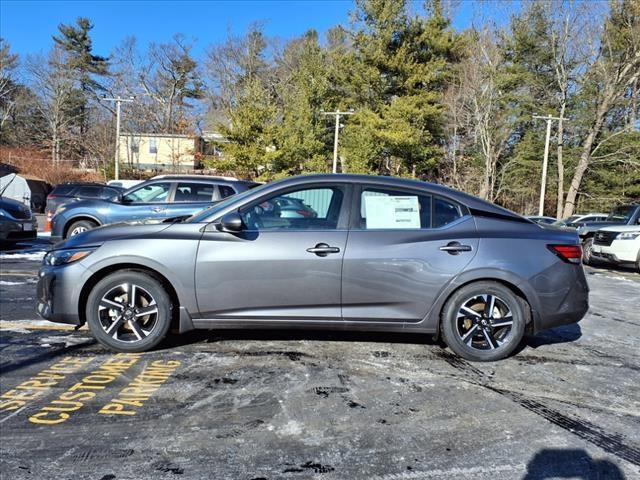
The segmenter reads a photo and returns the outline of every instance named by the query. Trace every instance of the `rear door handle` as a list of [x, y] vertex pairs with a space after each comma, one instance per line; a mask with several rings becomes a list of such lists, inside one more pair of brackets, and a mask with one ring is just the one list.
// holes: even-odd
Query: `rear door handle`
[[167, 209], [163, 207], [153, 207], [151, 210], [156, 213], [164, 212]]
[[467, 252], [472, 250], [472, 247], [468, 245], [464, 245], [457, 242], [449, 242], [447, 245], [439, 247], [439, 250], [446, 252], [452, 255], [457, 255], [462, 252]]
[[329, 254], [334, 253], [339, 253], [340, 249], [337, 247], [332, 247], [325, 243], [319, 243], [314, 247], [306, 249], [307, 252], [315, 254], [321, 257], [325, 257]]

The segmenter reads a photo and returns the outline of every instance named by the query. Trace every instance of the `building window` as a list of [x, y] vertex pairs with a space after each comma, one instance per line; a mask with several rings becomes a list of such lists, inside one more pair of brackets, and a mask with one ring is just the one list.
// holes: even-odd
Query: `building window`
[[157, 154], [157, 139], [155, 138], [150, 138], [149, 141], [149, 153], [152, 154]]
[[141, 139], [132, 137], [131, 139], [131, 143], [130, 150], [131, 148], [131, 153], [138, 153], [139, 151], [140, 140]]

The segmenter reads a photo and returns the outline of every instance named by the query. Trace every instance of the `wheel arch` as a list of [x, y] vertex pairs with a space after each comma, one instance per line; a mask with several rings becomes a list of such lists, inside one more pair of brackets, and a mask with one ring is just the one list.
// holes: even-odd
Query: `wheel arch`
[[539, 321], [539, 308], [537, 295], [532, 287], [524, 280], [520, 277], [507, 271], [495, 269], [486, 270], [482, 270], [465, 272], [452, 281], [449, 285], [442, 290], [430, 311], [420, 324], [424, 327], [430, 327], [429, 330], [434, 332], [436, 337], [440, 337], [440, 331], [444, 309], [449, 298], [462, 288], [470, 284], [483, 281], [500, 283], [508, 288], [528, 305], [525, 311], [527, 318], [526, 333], [533, 333], [537, 330], [536, 325]]
[[179, 324], [180, 316], [180, 301], [175, 289], [169, 280], [161, 273], [148, 266], [136, 263], [118, 263], [103, 267], [92, 274], [84, 284], [79, 295], [78, 308], [78, 314], [80, 321], [80, 325], [86, 324], [86, 307], [89, 294], [98, 282], [112, 273], [130, 270], [146, 273], [159, 281], [169, 296], [171, 300], [173, 308], [172, 307], [171, 329]]

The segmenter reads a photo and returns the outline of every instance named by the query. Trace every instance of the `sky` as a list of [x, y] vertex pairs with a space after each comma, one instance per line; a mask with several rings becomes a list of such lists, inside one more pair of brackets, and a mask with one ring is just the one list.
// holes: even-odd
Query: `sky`
[[[230, 31], [237, 35], [244, 33], [253, 22], [263, 22], [266, 35], [287, 39], [300, 35], [312, 27], [322, 34], [337, 23], [347, 24], [354, 5], [351, 0], [339, 0], [207, 1], [148, 0], [144, 1], [30, 1], [0, 0], [0, 35], [10, 43], [12, 52], [22, 55], [44, 53], [52, 46], [51, 36], [55, 34], [60, 23], [72, 24], [78, 16], [86, 16], [95, 24], [92, 33], [95, 54], [106, 56], [127, 36], [135, 36], [141, 46], [154, 42], [168, 42], [175, 33], [181, 33], [194, 42], [193, 54], [197, 57], [211, 44], [223, 41]], [[454, 26], [459, 29], [468, 27], [482, 8], [491, 15], [507, 20], [508, 16], [505, 12], [511, 8], [517, 8], [518, 2], [499, 1], [479, 3], [468, 0], [460, 0], [454, 19]]]

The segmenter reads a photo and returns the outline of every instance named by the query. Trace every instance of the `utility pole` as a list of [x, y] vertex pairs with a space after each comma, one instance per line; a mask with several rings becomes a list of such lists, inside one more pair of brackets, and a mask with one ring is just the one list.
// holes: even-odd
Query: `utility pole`
[[119, 179], [119, 162], [120, 132], [120, 126], [121, 104], [123, 102], [133, 102], [135, 97], [123, 98], [119, 97], [112, 98], [103, 98], [103, 100], [108, 101], [115, 102], [116, 106], [116, 131], [115, 160], [115, 164], [114, 179], [117, 180]]
[[337, 173], [338, 146], [339, 131], [340, 125], [340, 117], [344, 115], [351, 115], [355, 113], [352, 109], [348, 111], [342, 111], [328, 112], [320, 111], [324, 115], [335, 115], [335, 127], [334, 142], [333, 163], [333, 167], [332, 171], [334, 174]]
[[540, 194], [539, 203], [539, 211], [538, 215], [542, 216], [544, 213], [544, 202], [546, 190], [546, 182], [548, 166], [549, 145], [551, 134], [551, 125], [553, 120], [566, 120], [562, 117], [552, 117], [550, 114], [546, 116], [533, 115], [533, 119], [541, 119], [547, 121], [546, 130], [546, 135], [543, 162]]

